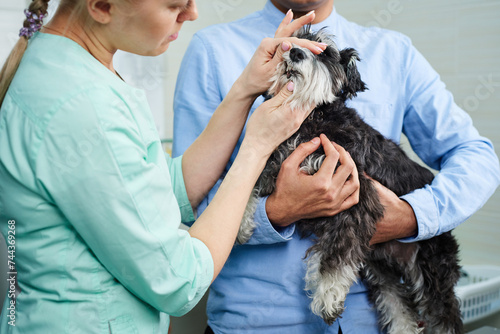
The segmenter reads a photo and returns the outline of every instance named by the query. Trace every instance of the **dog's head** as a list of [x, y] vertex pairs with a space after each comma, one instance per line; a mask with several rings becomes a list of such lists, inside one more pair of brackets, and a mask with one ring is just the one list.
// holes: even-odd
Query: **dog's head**
[[291, 49], [283, 54], [283, 60], [277, 67], [276, 73], [272, 78], [272, 85], [269, 91], [270, 95], [275, 95], [290, 81], [294, 82], [295, 88], [289, 102], [292, 109], [299, 108], [309, 109], [314, 105], [330, 103], [338, 99], [345, 100], [354, 97], [357, 93], [366, 89], [365, 83], [361, 80], [356, 63], [360, 59], [356, 51], [350, 48], [339, 51], [331, 36], [323, 29], [314, 33], [310, 31], [310, 26], [306, 26], [293, 35], [300, 38], [327, 44], [325, 51], [318, 55], [313, 54], [310, 50], [293, 44]]

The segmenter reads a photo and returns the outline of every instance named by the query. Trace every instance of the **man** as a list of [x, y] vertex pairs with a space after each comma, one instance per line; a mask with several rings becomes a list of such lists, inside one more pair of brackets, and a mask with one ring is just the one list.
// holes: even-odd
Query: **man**
[[[483, 205], [499, 184], [500, 176], [498, 161], [490, 142], [478, 134], [467, 114], [457, 106], [436, 73], [406, 37], [398, 33], [376, 28], [366, 28], [347, 21], [335, 11], [332, 0], [270, 0], [263, 9], [235, 22], [213, 26], [199, 32], [194, 36], [183, 61], [177, 84], [174, 106], [174, 155], [180, 155], [206, 126], [211, 115], [249, 60], [258, 43], [265, 37], [272, 37], [290, 7], [298, 17], [314, 9], [313, 31], [325, 27], [336, 36], [335, 40], [340, 49], [353, 46], [363, 58], [357, 67], [369, 90], [349, 102], [365, 120], [387, 137], [398, 142], [403, 131], [422, 160], [431, 167], [440, 171], [432, 184], [400, 198], [377, 183], [382, 202], [386, 208], [384, 219], [378, 224], [373, 243], [396, 239], [406, 243], [426, 239], [455, 228]], [[280, 172], [276, 192], [260, 201], [254, 219], [260, 224], [248, 244], [234, 247], [231, 255], [222, 272], [212, 285], [207, 308], [210, 326], [215, 333], [339, 333], [379, 333], [376, 314], [368, 302], [366, 288], [362, 281], [352, 287], [345, 303], [345, 312], [332, 326], [328, 326], [309, 310], [309, 299], [305, 290], [303, 255], [313, 241], [300, 238], [293, 223], [299, 219], [320, 216], [323, 209], [312, 205], [318, 193], [305, 176], [297, 172], [302, 152], [292, 155], [296, 169]], [[198, 210], [202, 212], [214, 194], [213, 189]], [[253, 109], [262, 102], [261, 98], [254, 105]]]

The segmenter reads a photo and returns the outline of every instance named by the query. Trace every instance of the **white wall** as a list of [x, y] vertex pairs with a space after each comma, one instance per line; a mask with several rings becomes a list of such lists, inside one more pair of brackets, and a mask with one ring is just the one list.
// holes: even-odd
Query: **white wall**
[[13, 45], [17, 42], [19, 30], [21, 29], [22, 23], [25, 18], [23, 11], [27, 2], [25, 1], [0, 0], [0, 64], [2, 64], [7, 57]]

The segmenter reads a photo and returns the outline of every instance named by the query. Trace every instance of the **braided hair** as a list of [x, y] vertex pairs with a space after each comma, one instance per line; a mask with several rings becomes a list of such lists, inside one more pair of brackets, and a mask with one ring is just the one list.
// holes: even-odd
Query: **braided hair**
[[4, 64], [0, 73], [0, 108], [2, 104], [8, 89], [20, 64], [22, 58], [27, 48], [29, 39], [33, 34], [41, 28], [43, 18], [47, 16], [47, 11], [50, 0], [33, 0], [26, 11], [25, 9], [26, 19], [20, 32], [20, 37]]

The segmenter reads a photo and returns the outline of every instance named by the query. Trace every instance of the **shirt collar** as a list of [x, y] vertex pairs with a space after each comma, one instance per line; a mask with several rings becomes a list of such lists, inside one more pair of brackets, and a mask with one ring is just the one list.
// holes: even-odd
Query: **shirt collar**
[[[285, 14], [275, 7], [272, 2], [268, 0], [261, 12], [264, 18], [270, 23], [277, 29], [280, 23], [284, 19]], [[330, 15], [323, 21], [319, 23], [312, 25], [312, 30], [317, 31], [323, 27], [327, 27], [330, 32], [334, 34], [339, 32], [338, 27], [340, 16], [337, 14], [335, 6], [334, 6]]]

